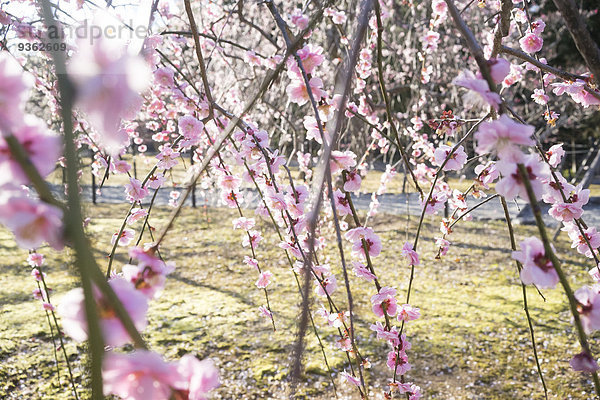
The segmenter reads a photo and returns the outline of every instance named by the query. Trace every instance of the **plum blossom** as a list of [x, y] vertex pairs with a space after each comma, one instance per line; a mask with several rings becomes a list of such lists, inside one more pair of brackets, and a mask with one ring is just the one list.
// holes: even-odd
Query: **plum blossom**
[[554, 145], [546, 152], [546, 156], [548, 159], [548, 163], [554, 168], [556, 168], [560, 163], [562, 159], [565, 154], [565, 152], [562, 147], [564, 145], [561, 143], [559, 144]]
[[584, 211], [583, 206], [589, 201], [590, 189], [583, 189], [579, 186], [571, 191], [567, 200], [567, 202], [563, 202], [561, 197], [559, 201], [552, 205], [549, 211], [550, 215], [557, 220], [563, 222], [570, 222], [581, 217]]
[[445, 145], [441, 145], [434, 151], [434, 163], [439, 166], [442, 166], [444, 163], [443, 171], [450, 171], [452, 170], [457, 171], [461, 169], [464, 165], [467, 159], [467, 155], [462, 145], [458, 146], [458, 148], [449, 156], [450, 152], [452, 151], [453, 147]]
[[492, 58], [487, 61], [490, 68], [490, 71], [492, 78], [496, 84], [502, 83], [505, 78], [510, 72], [511, 68], [511, 64], [507, 60], [503, 58]]
[[[306, 104], [310, 99], [308, 92], [303, 80], [299, 78], [294, 78], [286, 88], [286, 91], [289, 97], [291, 102], [298, 104], [300, 106]], [[310, 88], [314, 99], [318, 101], [327, 95], [323, 89], [323, 83], [321, 79], [317, 77], [312, 77], [309, 81]]]
[[113, 235], [111, 241], [112, 245], [113, 244], [117, 241], [117, 237], [119, 237], [118, 244], [118, 245], [123, 246], [128, 246], [131, 242], [133, 239], [135, 235], [135, 231], [131, 229], [126, 228], [121, 232], [120, 237], [118, 232], [114, 234]]
[[[467, 70], [462, 72], [451, 82], [455, 85], [464, 87], [472, 91], [466, 98], [467, 102], [478, 104], [482, 102], [491, 106], [498, 111], [499, 105], [502, 101], [501, 97], [495, 92], [490, 90], [489, 86], [486, 80], [478, 78], [470, 71]], [[478, 97], [474, 97], [470, 95], [475, 93]]]
[[[513, 162], [507, 162], [502, 160], [497, 163], [497, 168], [503, 177], [496, 185], [496, 191], [508, 200], [512, 200], [518, 195], [527, 199], [527, 192], [518, 169], [517, 163]], [[523, 156], [520, 162], [525, 166], [534, 193], [537, 199], [541, 197], [544, 190], [544, 186], [541, 180], [549, 175], [549, 169], [547, 165], [543, 163], [535, 153], [527, 156]]]
[[[59, 304], [57, 309], [62, 321], [65, 332], [79, 343], [88, 339], [88, 328], [85, 313], [83, 288], [76, 288], [67, 293]], [[147, 298], [140, 292], [135, 289], [131, 283], [122, 278], [113, 278], [109, 283], [131, 318], [137, 330], [142, 330], [147, 326], [146, 313], [148, 307]], [[122, 346], [130, 341], [129, 335], [111, 305], [95, 287], [94, 294], [103, 336], [106, 344], [110, 346]]]
[[569, 237], [572, 241], [572, 248], [576, 248], [579, 253], [584, 255], [589, 258], [593, 258], [592, 250], [590, 250], [590, 245], [592, 249], [598, 249], [600, 246], [600, 234], [595, 227], [589, 227], [583, 230], [585, 238], [582, 236], [578, 226], [572, 222], [570, 223], [565, 223], [563, 228], [560, 230], [567, 231]]
[[189, 400], [206, 400], [209, 392], [220, 385], [219, 372], [212, 361], [207, 359], [201, 361], [190, 354], [185, 354], [176, 364], [176, 368], [178, 373], [181, 378], [177, 384], [176, 388], [182, 398]]
[[[143, 100], [139, 93], [146, 89], [150, 80], [151, 72], [144, 60], [138, 56], [133, 56], [128, 53], [126, 43], [119, 40], [108, 40], [104, 36], [98, 40], [93, 41], [93, 45], [82, 39], [78, 44], [78, 50], [68, 66], [68, 71], [76, 87], [76, 104], [86, 116], [88, 121], [100, 135], [100, 143], [107, 152], [113, 155], [117, 155], [128, 142], [127, 134], [120, 127], [122, 119], [132, 119], [141, 105]], [[98, 25], [103, 25], [102, 21], [98, 21]]]
[[541, 50], [543, 46], [543, 39], [537, 34], [533, 32], [528, 32], [524, 37], [519, 40], [520, 48], [527, 53], [533, 54]]
[[352, 210], [351, 210], [349, 202], [345, 194], [338, 189], [336, 189], [333, 195], [336, 210], [339, 216], [343, 216], [347, 215], [352, 214]]
[[14, 124], [18, 122], [22, 117], [22, 111], [24, 103], [27, 98], [29, 90], [33, 85], [34, 79], [29, 73], [25, 73], [23, 69], [8, 51], [2, 51], [0, 54], [0, 130], [5, 132], [11, 129]]
[[433, 192], [430, 199], [429, 199], [426, 204], [422, 204], [422, 207], [425, 207], [425, 214], [431, 215], [436, 213], [442, 210], [447, 200], [447, 194], [440, 192]]
[[267, 287], [271, 282], [273, 275], [270, 271], [263, 271], [260, 275], [258, 281], [257, 279], [256, 285], [259, 289], [263, 289]]
[[354, 171], [350, 171], [346, 174], [344, 186], [343, 187], [345, 192], [354, 192], [359, 190], [361, 185], [362, 179], [360, 175], [357, 170], [352, 170]]
[[356, 276], [362, 278], [367, 281], [372, 281], [377, 278], [376, 277], [364, 264], [356, 261], [352, 263], [353, 267], [353, 271]]
[[417, 252], [413, 250], [413, 245], [409, 242], [405, 242], [403, 246], [401, 254], [402, 254], [402, 256], [406, 258], [411, 266], [419, 265], [420, 264], [419, 257]]
[[412, 366], [408, 362], [408, 358], [406, 354], [400, 351], [399, 357], [396, 351], [389, 351], [388, 354], [387, 361], [386, 365], [393, 370], [395, 369], [397, 375], [403, 375], [410, 370]]
[[144, 251], [143, 249], [134, 247], [129, 252], [130, 257], [138, 260], [138, 265], [133, 265], [127, 264], [122, 267], [123, 278], [132, 283], [135, 288], [142, 293], [149, 299], [157, 297], [164, 287], [167, 275], [173, 271], [174, 267], [172, 264], [164, 262], [149, 252]]
[[125, 185], [125, 189], [127, 196], [127, 200], [133, 203], [136, 202], [140, 202], [149, 194], [148, 189], [145, 188], [140, 181], [132, 177], [130, 177], [130, 183]]
[[549, 98], [550, 97], [546, 95], [542, 89], [534, 89], [534, 91], [531, 97], [536, 103], [542, 105], [546, 105], [548, 102]]
[[570, 366], [574, 371], [583, 372], [587, 372], [589, 373], [597, 371], [600, 367], [595, 359], [589, 354], [585, 352], [581, 352], [573, 357], [570, 361]]
[[183, 135], [183, 139], [180, 143], [181, 148], [189, 147], [196, 145], [200, 142], [200, 137], [201, 133], [204, 128], [204, 124], [200, 121], [191, 115], [187, 115], [180, 118], [178, 122], [179, 131]]
[[396, 290], [390, 287], [382, 287], [379, 292], [371, 297], [372, 310], [375, 315], [379, 317], [383, 317], [384, 313], [390, 316], [395, 316], [397, 311], [397, 302], [394, 296], [396, 295]]
[[[316, 283], [315, 291], [317, 295], [322, 296], [331, 295], [337, 288], [337, 281], [334, 275], [325, 276], [321, 281]], [[312, 268], [316, 268], [316, 266]]]
[[[11, 129], [10, 132], [22, 146], [30, 160], [43, 178], [55, 169], [57, 161], [60, 155], [61, 147], [61, 139], [50, 131], [48, 129], [42, 121], [30, 115], [25, 115], [22, 119], [19, 125]], [[13, 157], [8, 145], [4, 136], [0, 136], [0, 185], [9, 183], [16, 184], [28, 184], [29, 180], [19, 164]]]
[[497, 152], [500, 159], [511, 158], [514, 153], [518, 151], [518, 146], [532, 146], [536, 143], [531, 137], [534, 131], [534, 127], [530, 125], [524, 125], [516, 122], [510, 118], [506, 114], [502, 114], [499, 119], [489, 122], [485, 122], [481, 123], [478, 130], [475, 134], [477, 145], [476, 151], [480, 154], [484, 154], [490, 152]]
[[104, 359], [102, 371], [105, 395], [115, 395], [121, 398], [135, 400], [160, 399], [170, 399], [172, 394], [172, 387], [176, 385], [180, 377], [173, 366], [165, 362], [159, 354], [145, 350], [139, 350], [130, 354], [123, 354], [112, 352], [107, 353]]
[[139, 220], [148, 215], [148, 211], [147, 209], [139, 208], [133, 208], [131, 211], [130, 215], [127, 217], [126, 222], [128, 225], [132, 225]]
[[331, 154], [330, 164], [331, 174], [335, 174], [341, 170], [347, 170], [356, 166], [356, 154], [350, 151], [341, 152], [341, 151], [334, 150]]
[[600, 286], [596, 284], [593, 286], [584, 286], [575, 291], [574, 295], [578, 303], [577, 310], [580, 315], [580, 319], [585, 332], [588, 334], [600, 329]]
[[153, 73], [154, 75], [154, 81], [159, 85], [168, 88], [174, 86], [174, 72], [172, 68], [166, 67], [156, 69]]
[[353, 242], [353, 253], [362, 257], [365, 258], [365, 246], [370, 257], [376, 257], [380, 254], [382, 247], [381, 240], [374, 232], [372, 228], [367, 228], [359, 227], [348, 231], [345, 235], [345, 238]]
[[175, 151], [171, 148], [170, 144], [165, 144], [162, 148], [160, 152], [156, 157], [159, 161], [157, 164], [157, 168], [168, 170], [178, 164], [177, 158], [180, 156], [180, 152]]
[[413, 307], [407, 304], [404, 304], [400, 306], [397, 317], [398, 321], [410, 321], [418, 319], [421, 315], [419, 308]]
[[544, 246], [541, 240], [535, 237], [530, 237], [519, 243], [521, 250], [512, 252], [512, 258], [520, 262], [523, 266], [520, 275], [521, 279], [524, 284], [533, 284], [540, 288], [554, 288], [560, 279], [550, 259], [546, 254]]
[[357, 387], [361, 385], [361, 383], [359, 379], [350, 374], [346, 371], [344, 371], [340, 374], [342, 378], [343, 378], [349, 383]]
[[54, 248], [58, 250], [63, 249], [63, 225], [62, 221], [63, 213], [59, 208], [29, 197], [21, 189], [7, 185], [4, 185], [0, 191], [0, 223], [4, 225], [14, 233], [16, 242], [19, 246], [24, 248], [31, 249], [39, 247], [45, 242], [49, 244]]

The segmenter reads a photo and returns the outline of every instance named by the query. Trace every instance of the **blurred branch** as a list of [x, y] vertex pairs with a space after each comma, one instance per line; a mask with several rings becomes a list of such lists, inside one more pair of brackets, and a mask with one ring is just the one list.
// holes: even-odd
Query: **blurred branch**
[[573, 0], [553, 0], [559, 12], [562, 16], [579, 52], [582, 56], [589, 69], [592, 73], [595, 81], [600, 84], [600, 50], [595, 39], [591, 35], [584, 20], [579, 12], [577, 7]]

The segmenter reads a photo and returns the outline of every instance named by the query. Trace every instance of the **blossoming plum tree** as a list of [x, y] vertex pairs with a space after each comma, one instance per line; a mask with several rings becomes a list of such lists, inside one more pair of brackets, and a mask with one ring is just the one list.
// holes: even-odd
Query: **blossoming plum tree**
[[[536, 15], [536, 1], [404, 1], [378, 0], [309, 2], [301, 8], [283, 2], [151, 1], [148, 31], [141, 45], [102, 36], [90, 43], [47, 34], [91, 12], [102, 18], [92, 1], [78, 1], [66, 12], [56, 0], [19, 0], [20, 7], [0, 8], [3, 39], [0, 58], [0, 222], [13, 233], [19, 246], [31, 251], [28, 259], [38, 286], [34, 295], [53, 316], [51, 326], [75, 341], [89, 341], [92, 398], [110, 395], [128, 399], [205, 399], [219, 384], [219, 372], [210, 360], [200, 361], [190, 353], [173, 362], [148, 348], [141, 335], [146, 326], [149, 302], [156, 300], [175, 266], [161, 257], [160, 248], [197, 184], [217, 186], [221, 203], [237, 212], [232, 228], [242, 232], [243, 262], [265, 302], [256, 310], [276, 330], [278, 314], [270, 296], [274, 277], [261, 250], [268, 245], [279, 249], [289, 263], [290, 284], [297, 286], [301, 305], [290, 373], [292, 396], [300, 376], [306, 330], [336, 332], [336, 350], [347, 356], [347, 366], [340, 376], [365, 399], [374, 393], [364, 375], [372, 363], [356, 338], [352, 290], [354, 276], [372, 284], [371, 302], [373, 339], [386, 344], [388, 354], [381, 361], [389, 370], [383, 398], [403, 395], [410, 400], [422, 398], [422, 389], [406, 375], [411, 368], [410, 322], [427, 315], [411, 302], [415, 268], [426, 268], [418, 250], [425, 214], [448, 213], [441, 219], [437, 258], [447, 255], [453, 227], [481, 205], [494, 200], [502, 205], [526, 305], [525, 285], [564, 291], [581, 350], [565, 357], [574, 370], [591, 374], [596, 393], [600, 396], [599, 370], [587, 335], [600, 328], [600, 234], [583, 220], [590, 190], [570, 183], [561, 175], [562, 144], [546, 140], [556, 126], [574, 124], [564, 114], [586, 117], [600, 105], [598, 43], [575, 40], [584, 60], [576, 75], [548, 64], [553, 51], [544, 47], [545, 15]], [[379, 198], [400, 169], [421, 198], [419, 226], [401, 252], [411, 273], [405, 294], [376, 270], [383, 243], [368, 220], [378, 213]], [[104, 239], [113, 246], [105, 267], [96, 263], [84, 230], [86, 218], [81, 209], [79, 156], [83, 148], [93, 153], [92, 173], [104, 182], [111, 173], [129, 175], [124, 190], [129, 206], [119, 230]], [[53, 307], [44, 281], [42, 243], [57, 249], [74, 248], [81, 287], [63, 295], [58, 307]], [[568, 273], [557, 257], [537, 202], [550, 203], [549, 215], [563, 226], [578, 253], [591, 260], [590, 284], [572, 291]], [[171, 217], [157, 233], [148, 224], [158, 191], [174, 180], [172, 170], [186, 158], [192, 159], [182, 191], [170, 191]], [[539, 233], [517, 244], [506, 202], [518, 197], [528, 201], [533, 209]], [[385, 162], [385, 172], [364, 219], [353, 203], [370, 168], [367, 160], [377, 157]], [[132, 165], [123, 157], [130, 148], [141, 154], [156, 149], [155, 165], [143, 179], [131, 176]], [[588, 31], [571, 0], [555, 0], [561, 15], [573, 36]], [[59, 165], [64, 168], [66, 197], [56, 195], [44, 180]], [[454, 170], [475, 176], [467, 190], [452, 189], [443, 177]], [[280, 243], [266, 243], [255, 220], [264, 218], [275, 230]], [[531, 345], [545, 396], [547, 392], [530, 320]], [[42, 51], [27, 59], [16, 50], [23, 42]], [[320, 256], [327, 247], [338, 248], [339, 259], [326, 262]], [[33, 93], [46, 99], [40, 110], [25, 105]], [[121, 11], [111, 0], [99, 7], [116, 16]], [[119, 246], [127, 249], [129, 263], [118, 265]], [[253, 205], [245, 188], [252, 188], [260, 201]], [[295, 178], [289, 168], [296, 163], [301, 174]], [[312, 295], [321, 308], [311, 311]], [[140, 243], [146, 233], [152, 242]]]

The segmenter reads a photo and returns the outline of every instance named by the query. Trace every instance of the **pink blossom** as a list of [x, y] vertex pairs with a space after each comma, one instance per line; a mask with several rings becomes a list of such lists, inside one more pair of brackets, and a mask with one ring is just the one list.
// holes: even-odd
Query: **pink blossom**
[[452, 150], [451, 146], [444, 145], [440, 145], [434, 152], [434, 163], [440, 167], [444, 163], [443, 171], [449, 171], [453, 170], [457, 171], [461, 169], [464, 165], [467, 159], [467, 155], [462, 145], [459, 146], [450, 157], [449, 155]]
[[400, 345], [399, 333], [396, 327], [393, 325], [389, 331], [381, 322], [378, 321], [373, 324], [370, 327], [371, 330], [375, 331], [377, 335], [377, 339], [386, 341], [395, 348]]
[[535, 33], [529, 31], [524, 37], [519, 40], [520, 48], [527, 53], [533, 54], [541, 50], [543, 46], [543, 39]]
[[157, 164], [158, 168], [167, 170], [173, 167], [179, 163], [177, 159], [180, 155], [180, 153], [175, 151], [171, 148], [170, 144], [165, 144], [162, 148], [160, 152], [156, 157], [159, 161]]
[[496, 84], [502, 83], [505, 78], [510, 72], [510, 63], [506, 59], [502, 58], [491, 58], [487, 62], [490, 68], [490, 71], [492, 78]]
[[554, 145], [546, 152], [546, 156], [548, 159], [549, 164], [554, 168], [556, 168], [560, 163], [562, 159], [565, 154], [565, 152], [562, 147], [564, 145], [561, 143], [559, 144]]
[[123, 354], [110, 352], [104, 357], [102, 373], [104, 386], [104, 394], [108, 396], [112, 394], [124, 399], [137, 400], [160, 399], [169, 399], [172, 395], [172, 388], [181, 379], [178, 375], [176, 368], [163, 360], [159, 354], [145, 350], [139, 350], [130, 354]]
[[355, 386], [359, 387], [361, 384], [359, 379], [350, 374], [346, 371], [344, 371], [341, 373], [341, 377], [343, 378], [349, 383]]
[[331, 154], [330, 164], [331, 174], [334, 174], [341, 170], [347, 170], [356, 166], [356, 154], [350, 151], [341, 152], [341, 151], [334, 150]]
[[336, 189], [333, 195], [336, 209], [339, 216], [343, 216], [347, 215], [352, 214], [352, 211], [350, 207], [349, 202], [347, 199], [345, 194], [343, 193], [338, 189]]
[[[67, 293], [63, 298], [58, 307], [58, 312], [61, 317], [65, 332], [75, 340], [79, 342], [87, 340], [88, 330], [85, 313], [83, 288], [76, 288]], [[121, 278], [114, 278], [109, 283], [131, 318], [137, 330], [142, 330], [147, 326], [146, 313], [148, 306], [146, 297], [125, 280]], [[105, 343], [110, 346], [120, 346], [130, 341], [129, 335], [108, 301], [94, 288], [94, 296]]]
[[395, 298], [396, 290], [392, 288], [386, 287], [382, 287], [379, 292], [371, 297], [372, 310], [375, 315], [379, 317], [383, 317], [385, 312], [389, 317], [396, 315], [397, 309], [397, 302]]
[[429, 201], [425, 204], [420, 205], [425, 208], [425, 214], [431, 215], [436, 213], [442, 210], [447, 200], [446, 194], [439, 192], [433, 192]]
[[116, 160], [112, 162], [111, 161], [110, 170], [110, 171], [114, 173], [116, 172], [120, 173], [125, 174], [130, 171], [131, 167], [131, 166], [127, 161], [123, 160]]
[[371, 257], [376, 257], [380, 254], [382, 247], [381, 241], [371, 228], [365, 228], [359, 227], [348, 231], [345, 235], [346, 239], [353, 241], [353, 252], [365, 259], [365, 247]]
[[406, 258], [411, 266], [418, 265], [420, 264], [419, 257], [417, 252], [413, 250], [413, 246], [410, 242], [405, 242], [403, 246], [402, 253], [401, 251], [402, 256]]
[[404, 304], [400, 306], [397, 317], [398, 321], [411, 321], [420, 318], [421, 314], [419, 308], [413, 307], [407, 304]]
[[592, 286], [584, 286], [575, 291], [574, 295], [578, 303], [577, 310], [579, 312], [582, 325], [586, 333], [589, 334], [600, 329], [600, 293], [599, 295], [600, 286], [596, 285]]
[[253, 218], [239, 217], [233, 221], [233, 228], [236, 229], [242, 229], [246, 231], [248, 231], [254, 227], [255, 225], [255, 219]]
[[258, 280], [256, 281], [256, 285], [259, 289], [263, 289], [267, 287], [271, 282], [273, 275], [270, 271], [263, 271], [260, 275]]
[[585, 352], [581, 352], [573, 357], [570, 361], [570, 365], [574, 371], [591, 373], [597, 371], [600, 367], [596, 361], [592, 356]]
[[258, 245], [262, 239], [262, 234], [261, 236], [260, 232], [254, 230], [250, 230], [247, 235], [244, 235], [242, 243], [243, 247], [246, 247], [250, 246], [255, 249]]
[[510, 157], [517, 150], [519, 145], [528, 146], [532, 146], [536, 143], [531, 137], [534, 131], [534, 127], [530, 125], [525, 125], [515, 122], [505, 114], [502, 114], [499, 119], [489, 122], [484, 122], [479, 126], [479, 130], [474, 134], [477, 141], [477, 147], [476, 149], [479, 154], [484, 154], [490, 152], [497, 152], [500, 159]]
[[359, 190], [361, 185], [362, 179], [360, 175], [357, 170], [352, 170], [354, 171], [349, 171], [346, 175], [344, 186], [344, 190], [347, 192], [353, 192]]
[[206, 400], [210, 391], [216, 388], [220, 385], [219, 372], [212, 361], [207, 359], [200, 361], [191, 354], [185, 354], [176, 364], [176, 368], [179, 375], [182, 379], [176, 384], [176, 388], [182, 399], [193, 400]]
[[174, 72], [172, 68], [166, 67], [156, 69], [153, 73], [154, 75], [154, 80], [158, 85], [169, 88], [174, 86]]
[[[517, 163], [513, 162], [498, 161], [497, 165], [498, 169], [504, 177], [496, 184], [496, 191], [508, 200], [512, 200], [518, 195], [528, 200], [527, 192], [518, 169]], [[541, 197], [544, 191], [544, 187], [541, 180], [549, 175], [549, 169], [547, 165], [541, 161], [537, 155], [533, 154], [522, 158], [521, 163], [525, 166], [532, 188], [537, 200]]]
[[315, 291], [317, 295], [322, 296], [331, 295], [337, 288], [337, 281], [334, 275], [330, 275], [320, 280], [322, 281], [316, 283]]
[[367, 267], [363, 264], [356, 261], [352, 263], [353, 267], [353, 271], [356, 276], [362, 278], [367, 281], [372, 281], [377, 278], [376, 277], [373, 273], [371, 273]]
[[163, 174], [159, 172], [157, 172], [148, 178], [147, 185], [148, 187], [152, 189], [156, 189], [160, 188], [165, 181], [165, 178]]
[[567, 194], [567, 202], [563, 202], [562, 195], [558, 200], [549, 210], [549, 214], [554, 218], [562, 222], [570, 222], [574, 219], [579, 219], [583, 213], [583, 206], [589, 202], [590, 189], [582, 189], [580, 184]]
[[126, 43], [120, 41], [101, 38], [90, 43], [83, 39], [78, 43], [79, 47], [68, 67], [69, 75], [76, 87], [76, 99], [77, 105], [85, 115], [88, 121], [100, 135], [100, 143], [107, 152], [113, 155], [118, 154], [128, 141], [127, 134], [120, 130], [121, 120], [133, 118], [141, 105], [143, 100], [139, 93], [145, 90], [150, 80], [150, 69], [141, 57], [128, 55]]
[[[576, 248], [579, 253], [584, 255], [589, 258], [593, 258], [592, 250], [589, 249], [591, 245], [592, 249], [598, 249], [600, 246], [600, 232], [599, 234], [594, 226], [583, 230], [585, 237], [582, 236], [578, 226], [574, 223], [565, 223], [563, 228], [560, 230], [567, 231], [568, 235], [572, 241], [572, 248]], [[588, 247], [588, 241], [590, 245]]]
[[484, 188], [489, 189], [489, 184], [494, 182], [499, 176], [499, 172], [497, 171], [495, 163], [489, 164], [491, 165], [485, 166], [480, 164], [475, 167], [474, 172], [478, 175], [477, 179], [481, 184]]
[[534, 89], [534, 91], [531, 97], [536, 103], [542, 105], [546, 105], [548, 102], [549, 98], [550, 97], [546, 95], [542, 89]]
[[267, 307], [263, 306], [259, 306], [258, 310], [260, 315], [265, 318], [270, 319], [274, 318], [272, 313]]
[[190, 115], [182, 116], [178, 121], [178, 125], [180, 133], [184, 136], [184, 139], [179, 143], [182, 148], [193, 146], [199, 144], [200, 140], [200, 136], [204, 128], [204, 124], [200, 121], [194, 117]]
[[[286, 91], [291, 101], [301, 106], [305, 104], [310, 100], [308, 92], [303, 80], [298, 78], [294, 78], [291, 82], [286, 88]], [[313, 97], [317, 102], [327, 95], [325, 91], [322, 90], [323, 86], [323, 83], [321, 79], [316, 77], [312, 77], [309, 82]]]
[[[307, 74], [313, 74], [314, 70], [318, 66], [322, 63], [324, 59], [323, 52], [323, 48], [319, 46], [313, 45], [309, 43], [301, 49], [297, 51], [297, 54], [300, 58], [302, 62], [302, 66]], [[292, 70], [300, 72], [298, 67], [293, 60]]]
[[131, 211], [130, 215], [127, 217], [126, 222], [129, 225], [133, 225], [134, 223], [148, 215], [148, 211], [146, 209], [140, 208], [133, 208]]
[[524, 284], [533, 284], [540, 288], [554, 288], [559, 280], [558, 276], [549, 257], [546, 256], [544, 246], [541, 240], [535, 237], [530, 237], [520, 242], [521, 250], [512, 252], [512, 258], [520, 262], [523, 266], [520, 275]]
[[[44, 255], [36, 252], [35, 252], [28, 254], [27, 260], [30, 266], [35, 267], [39, 267], [43, 265], [44, 263]], [[37, 269], [33, 270], [37, 272]]]
[[439, 247], [439, 251], [441, 256], [445, 256], [447, 253], [449, 249], [450, 242], [447, 240], [443, 238], [436, 238], [436, 245]]
[[127, 200], [131, 202], [140, 202], [149, 194], [148, 189], [142, 186], [141, 182], [135, 178], [131, 177], [130, 179], [130, 183], [125, 185], [125, 189], [127, 196]]
[[237, 190], [240, 186], [241, 182], [241, 179], [235, 176], [231, 175], [221, 175], [219, 178], [219, 187], [223, 189], [225, 189], [229, 191]]
[[[128, 246], [131, 242], [133, 239], [135, 235], [135, 231], [131, 229], [125, 228], [122, 232], [119, 238], [118, 244], [121, 246]], [[117, 238], [119, 235], [118, 231], [117, 233], [113, 234], [111, 241], [112, 245], [116, 242]]]
[[63, 227], [62, 220], [63, 212], [58, 208], [26, 196], [24, 192], [20, 189], [4, 185], [0, 191], [0, 222], [13, 232], [16, 241], [19, 246], [28, 249], [32, 249], [40, 247], [45, 241], [58, 251], [63, 248]]
[[400, 352], [399, 357], [397, 351], [388, 351], [387, 363], [386, 363], [389, 368], [393, 370], [395, 369], [397, 375], [403, 375], [410, 370], [412, 366], [408, 362], [408, 358], [404, 352]]
[[[147, 298], [151, 299], [157, 297], [164, 287], [167, 275], [173, 271], [173, 266], [165, 263], [159, 259], [148, 255], [146, 255], [138, 265], [133, 265], [127, 264], [122, 267], [123, 278], [132, 283], [135, 288], [144, 294]], [[147, 261], [150, 257], [150, 262]]]
[[308, 16], [304, 15], [300, 9], [295, 9], [293, 14], [292, 14], [290, 18], [293, 25], [295, 25], [298, 29], [303, 30], [307, 28], [308, 26], [309, 20]]
[[453, 84], [464, 87], [474, 92], [479, 98], [473, 102], [478, 103], [483, 102], [490, 105], [495, 109], [498, 110], [499, 105], [502, 101], [501, 97], [496, 93], [490, 90], [489, 86], [486, 80], [477, 78], [473, 73], [467, 70], [462, 72], [461, 74], [452, 81]]
[[[22, 122], [17, 126], [12, 128], [8, 133], [12, 133], [16, 140], [21, 144], [29, 158], [42, 177], [46, 176], [55, 169], [57, 161], [60, 155], [61, 147], [61, 139], [48, 130], [44, 123], [40, 120], [32, 116], [28, 115], [22, 118]], [[6, 141], [3, 136], [0, 136], [0, 185], [9, 183], [16, 184], [28, 184], [29, 180], [17, 161], [13, 157]]]
[[285, 195], [281, 193], [271, 192], [273, 193], [268, 194], [267, 199], [270, 206], [272, 208], [279, 211], [282, 211], [287, 209], [287, 205]]
[[29, 90], [33, 85], [33, 77], [28, 73], [24, 72], [23, 68], [15, 60], [11, 54], [5, 50], [0, 53], [0, 130], [5, 132], [11, 130], [14, 124], [19, 122], [23, 114], [22, 110], [24, 103], [27, 98]]

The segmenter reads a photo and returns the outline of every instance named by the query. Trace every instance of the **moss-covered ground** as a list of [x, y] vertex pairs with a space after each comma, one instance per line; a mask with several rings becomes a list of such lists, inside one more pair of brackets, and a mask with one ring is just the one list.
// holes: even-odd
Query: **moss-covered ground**
[[[277, 331], [258, 314], [257, 308], [264, 303], [264, 294], [255, 287], [256, 273], [241, 262], [248, 251], [241, 246], [241, 233], [230, 228], [234, 213], [225, 209], [206, 210], [186, 208], [162, 248], [162, 256], [178, 265], [169, 278], [163, 296], [151, 303], [148, 327], [143, 334], [150, 346], [172, 361], [189, 352], [214, 359], [221, 372], [223, 385], [214, 393], [214, 398], [233, 399], [287, 398], [289, 369], [300, 301], [298, 289], [274, 231], [266, 223], [260, 227], [265, 236], [257, 251], [260, 264], [274, 273], [274, 283], [268, 288]], [[518, 277], [510, 257], [507, 228], [500, 222], [462, 222], [449, 239], [454, 243], [446, 257], [438, 261], [433, 237], [438, 236], [438, 218], [427, 219], [419, 249], [423, 263], [416, 270], [411, 303], [420, 308], [424, 318], [407, 324], [406, 331], [413, 348], [408, 353], [413, 367], [406, 377], [421, 386], [429, 399], [540, 399], [544, 397], [534, 363]], [[35, 285], [26, 262], [27, 252], [15, 246], [10, 233], [0, 228], [0, 399], [71, 399], [63, 360], [57, 376], [49, 327], [40, 303], [31, 297]], [[527, 290], [544, 375], [552, 398], [592, 399], [590, 380], [570, 370], [568, 359], [579, 351], [562, 290], [545, 290], [546, 302], [531, 288]], [[383, 240], [383, 253], [373, 262], [383, 284], [396, 287], [404, 298], [410, 272], [400, 254], [407, 232], [412, 240], [416, 225], [414, 216], [408, 223], [405, 216], [379, 215], [371, 223]], [[367, 327], [374, 321], [369, 301], [375, 287], [351, 275], [357, 339], [362, 352], [374, 363], [367, 377], [376, 399], [390, 376], [383, 363], [387, 350]], [[89, 206], [92, 219], [87, 229], [100, 264], [106, 267], [112, 233], [117, 231], [128, 205]], [[315, 336], [309, 330], [303, 382], [298, 391], [305, 399], [335, 399]], [[70, 250], [58, 253], [45, 248], [40, 251], [47, 255], [47, 284], [53, 288], [53, 303], [58, 304], [62, 295], [78, 284]], [[343, 355], [335, 347], [336, 333], [315, 316], [341, 398], [356, 398], [356, 394], [339, 381], [339, 373], [347, 367]], [[574, 288], [589, 281], [585, 260], [573, 253], [563, 235], [556, 246]], [[66, 338], [66, 346], [81, 394], [85, 397], [84, 347]], [[320, 258], [329, 260], [343, 288], [342, 270], [332, 241]], [[150, 219], [151, 225], [160, 228], [170, 210], [155, 210]], [[518, 239], [535, 234], [535, 227], [516, 227]], [[119, 247], [116, 260], [117, 268], [127, 261], [125, 250]], [[346, 304], [346, 295], [341, 288], [333, 296], [339, 305]], [[598, 336], [591, 337], [593, 350], [598, 350]]]

